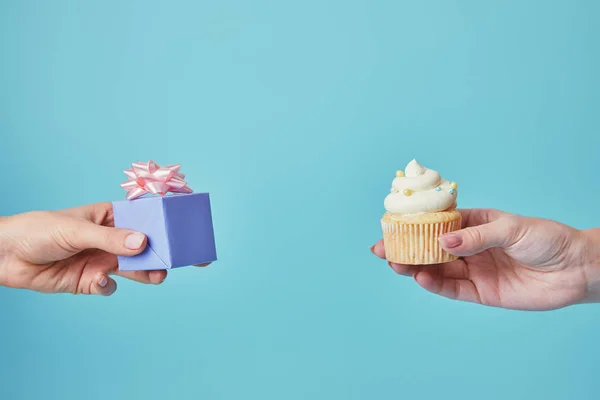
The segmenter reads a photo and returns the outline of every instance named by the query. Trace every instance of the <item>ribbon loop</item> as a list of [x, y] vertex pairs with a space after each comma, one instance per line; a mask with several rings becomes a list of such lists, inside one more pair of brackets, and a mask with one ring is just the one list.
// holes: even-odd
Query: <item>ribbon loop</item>
[[127, 200], [132, 200], [147, 194], [157, 194], [163, 196], [168, 192], [177, 193], [193, 193], [192, 189], [187, 186], [187, 182], [184, 181], [185, 175], [179, 172], [181, 165], [179, 164], [161, 166], [151, 160], [147, 162], [136, 162], [132, 163], [132, 168], [123, 171], [129, 179], [120, 186], [127, 191]]

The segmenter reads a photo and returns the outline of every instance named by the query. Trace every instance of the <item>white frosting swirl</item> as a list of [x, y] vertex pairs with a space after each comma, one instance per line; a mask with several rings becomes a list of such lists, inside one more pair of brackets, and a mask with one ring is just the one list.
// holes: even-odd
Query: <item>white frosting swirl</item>
[[409, 214], [427, 212], [438, 212], [456, 208], [457, 187], [454, 182], [450, 182], [442, 178], [438, 172], [422, 166], [414, 159], [406, 166], [404, 176], [399, 176], [393, 179], [391, 193], [385, 198], [384, 205], [387, 211], [394, 214]]

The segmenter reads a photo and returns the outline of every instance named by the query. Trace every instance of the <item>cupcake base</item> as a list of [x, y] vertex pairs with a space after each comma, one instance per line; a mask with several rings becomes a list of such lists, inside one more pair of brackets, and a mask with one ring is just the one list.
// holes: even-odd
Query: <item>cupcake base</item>
[[454, 261], [457, 257], [448, 253], [441, 248], [438, 239], [442, 234], [458, 230], [461, 226], [461, 213], [455, 210], [440, 212], [416, 214], [397, 214], [385, 213], [381, 220], [386, 257], [388, 261], [401, 264], [418, 265], [436, 264]]

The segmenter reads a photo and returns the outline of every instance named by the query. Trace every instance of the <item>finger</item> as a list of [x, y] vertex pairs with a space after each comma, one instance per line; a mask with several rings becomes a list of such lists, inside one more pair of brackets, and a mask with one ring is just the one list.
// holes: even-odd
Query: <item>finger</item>
[[417, 272], [421, 271], [422, 267], [413, 265], [400, 264], [389, 262], [388, 263], [388, 264], [397, 274], [410, 277], [414, 276]]
[[82, 277], [83, 279], [86, 274], [90, 273], [93, 275], [101, 273], [119, 276], [137, 282], [147, 284], [159, 284], [163, 282], [167, 275], [167, 270], [135, 271], [122, 271], [118, 270], [117, 258], [115, 255], [101, 251], [88, 251], [79, 254], [83, 256], [87, 253], [90, 258]]
[[57, 240], [62, 241], [65, 247], [76, 252], [88, 249], [99, 249], [114, 254], [124, 256], [132, 256], [141, 253], [146, 246], [147, 242], [146, 236], [142, 233], [124, 229], [101, 226], [84, 220], [75, 220], [71, 225], [60, 225]]
[[[467, 279], [469, 274], [466, 264], [463, 260], [458, 260], [447, 263], [419, 266], [421, 265], [410, 265], [388, 262], [388, 265], [397, 273], [404, 276], [414, 276], [414, 274], [424, 269], [430, 270], [443, 276], [456, 279]], [[383, 240], [381, 240], [371, 247], [372, 253], [385, 260], [385, 252]]]
[[[107, 275], [103, 273], [95, 273], [91, 278], [89, 282], [83, 281], [82, 283], [80, 280], [80, 287], [87, 288], [89, 289], [83, 291], [83, 294], [92, 294], [106, 296], [110, 296], [116, 291], [117, 285], [115, 281]], [[82, 279], [86, 279], [84, 276]]]
[[426, 290], [432, 293], [452, 299], [477, 303], [481, 303], [480, 297], [476, 288], [473, 282], [469, 280], [446, 278], [427, 271], [421, 271], [415, 275], [415, 281]]
[[383, 240], [379, 240], [377, 243], [370, 248], [371, 252], [375, 255], [380, 258], [385, 259], [385, 251], [384, 244]]
[[[437, 271], [440, 276], [445, 278], [456, 279], [469, 279], [469, 271], [467, 265], [463, 259], [459, 259], [451, 262], [444, 263], [438, 266]], [[427, 269], [430, 271], [432, 269]], [[437, 270], [433, 270], [434, 272]]]
[[420, 265], [409, 265], [393, 263], [388, 263], [391, 268], [398, 274], [406, 276], [414, 276], [417, 272], [425, 271], [441, 277], [455, 279], [468, 279], [469, 274], [466, 264], [462, 259], [442, 264]]
[[461, 224], [463, 228], [485, 224], [491, 222], [505, 216], [513, 215], [500, 210], [492, 209], [457, 209], [461, 214], [462, 220]]
[[140, 283], [157, 285], [162, 283], [166, 279], [167, 275], [167, 270], [152, 270], [150, 271], [116, 271], [114, 274], [121, 277], [135, 281]]
[[113, 225], [113, 214], [112, 203], [108, 202], [101, 202], [67, 209], [58, 211], [59, 213], [73, 217], [85, 219], [99, 225]]
[[[496, 220], [505, 216], [510, 216], [511, 214], [495, 209], [457, 209], [461, 214], [461, 224], [463, 229], [472, 226], [482, 225]], [[383, 240], [380, 240], [370, 248], [371, 252], [380, 258], [385, 259], [385, 249]]]
[[442, 235], [439, 239], [442, 248], [452, 254], [459, 256], [468, 256], [479, 253], [485, 250], [496, 247], [507, 247], [512, 245], [518, 241], [523, 234], [525, 228], [518, 217], [503, 217], [488, 223], [476, 226], [473, 226], [457, 231]]
[[196, 264], [193, 266], [200, 267], [206, 267], [210, 265], [212, 263], [210, 262], [201, 264]]

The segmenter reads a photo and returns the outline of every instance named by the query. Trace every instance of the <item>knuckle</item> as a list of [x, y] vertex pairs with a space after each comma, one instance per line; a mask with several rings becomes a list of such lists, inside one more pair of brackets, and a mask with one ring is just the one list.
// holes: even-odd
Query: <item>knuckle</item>
[[102, 241], [106, 246], [110, 247], [114, 247], [115, 243], [116, 245], [116, 240], [113, 234], [113, 232], [109, 229], [102, 229], [100, 235]]
[[476, 227], [465, 230], [467, 234], [468, 239], [472, 244], [477, 245], [481, 244], [483, 241], [483, 237], [481, 231]]
[[449, 297], [452, 299], [456, 299], [460, 298], [461, 294], [461, 287], [458, 280], [455, 281], [451, 281], [453, 282], [452, 284], [451, 291]]
[[512, 228], [512, 229], [520, 227], [523, 223], [525, 219], [526, 218], [518, 215], [510, 215], [508, 216], [504, 216], [502, 219], [505, 224], [508, 228]]
[[529, 228], [531, 219], [529, 218], [517, 215], [509, 215], [499, 219], [499, 228], [502, 234], [498, 240], [498, 244], [509, 247], [521, 241], [525, 236]]
[[96, 224], [100, 225], [112, 222], [112, 205], [109, 203], [96, 203], [92, 205], [92, 212], [91, 221]]
[[32, 218], [43, 218], [48, 217], [53, 215], [50, 211], [38, 210], [34, 210], [36, 211], [29, 211], [22, 214], [23, 217]]
[[0, 268], [0, 286], [2, 286], [15, 289], [18, 288], [22, 288], [22, 282], [19, 276], [11, 274], [6, 271], [6, 268], [2, 268], [1, 270]]
[[503, 226], [507, 234], [516, 236], [522, 229], [525, 224], [526, 217], [514, 215], [510, 215], [512, 216], [507, 216], [502, 218]]
[[20, 225], [26, 226], [30, 226], [51, 225], [55, 223], [56, 218], [52, 212], [46, 211], [30, 211], [22, 214], [18, 216], [18, 220]]
[[57, 245], [64, 250], [70, 253], [77, 252], [78, 249], [75, 243], [76, 234], [73, 229], [67, 227], [55, 226], [50, 229], [49, 234], [54, 240]]

